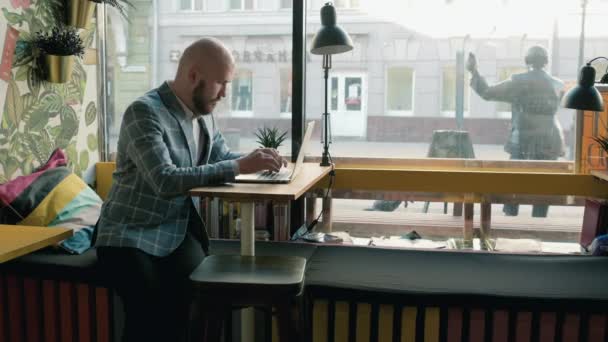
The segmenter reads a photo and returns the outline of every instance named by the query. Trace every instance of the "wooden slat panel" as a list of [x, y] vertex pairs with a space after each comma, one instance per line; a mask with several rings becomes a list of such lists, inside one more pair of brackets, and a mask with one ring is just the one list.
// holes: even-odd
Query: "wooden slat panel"
[[334, 336], [334, 342], [348, 342], [349, 316], [349, 303], [345, 301], [337, 301], [335, 304], [335, 313]]
[[591, 315], [589, 319], [589, 342], [596, 341], [605, 341], [606, 339], [607, 328], [608, 320], [607, 322], [608, 315]]
[[24, 278], [25, 308], [26, 340], [29, 342], [38, 342], [42, 340], [41, 335], [42, 333], [40, 329], [41, 325], [40, 317], [42, 316], [41, 308], [40, 285], [40, 281], [30, 278]]
[[371, 333], [371, 305], [364, 303], [357, 303], [357, 327], [356, 342], [369, 342]]
[[112, 317], [110, 311], [110, 302], [111, 298], [107, 288], [96, 287], [95, 292], [95, 302], [97, 329], [97, 342], [108, 342], [112, 340], [110, 325], [110, 320]]
[[493, 315], [494, 320], [493, 325], [493, 331], [488, 333], [492, 333], [492, 342], [507, 342], [508, 332], [508, 321], [509, 315], [507, 311], [503, 310], [496, 310]]
[[378, 342], [393, 342], [393, 315], [394, 307], [391, 305], [380, 305], [379, 310], [379, 321], [378, 328], [379, 326], [378, 337]]
[[9, 316], [9, 341], [14, 342], [20, 342], [24, 341], [23, 331], [24, 331], [22, 294], [21, 281], [19, 277], [12, 275], [8, 275], [7, 278], [8, 298]]
[[416, 325], [417, 307], [404, 307], [402, 314], [402, 331], [401, 342], [416, 342]]
[[5, 293], [6, 293], [5, 282], [5, 276], [2, 274], [0, 274], [0, 340], [9, 340], [8, 329], [6, 322], [9, 318], [5, 314], [8, 308], [8, 302]]
[[78, 342], [87, 342], [91, 341], [91, 336], [90, 317], [92, 309], [89, 304], [89, 287], [85, 284], [80, 283], [76, 285], [77, 297], [77, 301], [78, 333]]
[[58, 329], [57, 331], [59, 317], [58, 312], [58, 301], [56, 289], [57, 283], [51, 280], [43, 280], [42, 284], [43, 290], [43, 313], [44, 321], [43, 319], [45, 342], [54, 342], [58, 341]]
[[313, 304], [313, 342], [327, 342], [328, 316], [328, 300], [315, 300]]
[[447, 342], [461, 342], [462, 330], [462, 308], [448, 308], [447, 337]]
[[469, 342], [483, 342], [484, 340], [485, 333], [490, 333], [484, 331], [485, 323], [485, 314], [483, 310], [477, 309], [473, 309], [470, 313], [470, 321], [469, 323], [470, 327], [470, 331]]
[[62, 342], [67, 342], [74, 341], [73, 330], [73, 325], [74, 323], [72, 319], [73, 315], [73, 300], [75, 300], [72, 296], [72, 284], [68, 282], [64, 281], [59, 281], [59, 296], [60, 304], [59, 308], [60, 316], [60, 334]]
[[426, 342], [439, 342], [440, 317], [440, 312], [439, 308], [435, 307], [430, 307], [425, 309], [424, 340]]
[[532, 312], [519, 312], [517, 315], [517, 326], [516, 337], [515, 341], [520, 342], [530, 342], [531, 334], [531, 330]]
[[539, 338], [541, 342], [551, 342], [555, 340], [555, 334], [556, 314], [553, 312], [542, 312], [540, 320], [540, 334]]
[[577, 341], [579, 336], [579, 324], [580, 316], [577, 314], [570, 314], [570, 313], [565, 316], [563, 327], [563, 334], [562, 341]]

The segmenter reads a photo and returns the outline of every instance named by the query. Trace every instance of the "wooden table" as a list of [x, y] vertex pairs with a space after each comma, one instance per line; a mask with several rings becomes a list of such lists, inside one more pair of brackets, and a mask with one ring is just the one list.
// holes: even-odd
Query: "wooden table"
[[216, 186], [211, 186], [194, 188], [189, 191], [192, 196], [209, 197], [215, 197], [240, 203], [241, 213], [241, 255], [251, 256], [255, 255], [254, 240], [255, 238], [254, 201], [271, 200], [280, 203], [288, 203], [299, 198], [314, 186], [330, 172], [331, 167], [322, 167], [315, 163], [304, 163], [299, 173], [295, 179], [287, 184], [274, 184], [234, 183]]
[[[239, 202], [241, 210], [241, 230], [240, 234], [241, 246], [241, 256], [255, 256], [255, 235], [254, 202], [264, 200], [272, 200], [280, 203], [287, 204], [291, 201], [299, 198], [326, 176], [330, 173], [331, 167], [322, 167], [316, 163], [304, 163], [296, 178], [287, 184], [270, 184], [236, 183], [217, 186], [200, 187], [189, 190], [192, 196], [215, 197]], [[253, 309], [244, 309], [242, 315], [241, 331], [243, 332], [243, 341], [253, 341], [254, 331]], [[284, 218], [288, 219], [285, 214]]]
[[57, 243], [67, 238], [71, 237], [73, 233], [72, 229], [55, 227], [41, 227], [13, 225], [0, 225], [0, 263], [5, 262], [43, 248]]

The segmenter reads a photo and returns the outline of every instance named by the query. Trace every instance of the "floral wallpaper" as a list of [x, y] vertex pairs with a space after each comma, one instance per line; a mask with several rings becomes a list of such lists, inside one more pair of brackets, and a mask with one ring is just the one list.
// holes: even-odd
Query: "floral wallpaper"
[[[74, 172], [88, 181], [92, 181], [91, 176], [94, 165], [99, 159], [98, 147], [97, 94], [96, 65], [92, 62], [89, 66], [76, 57], [72, 77], [66, 84], [56, 84], [38, 80], [36, 70], [37, 66], [35, 52], [29, 42], [35, 33], [61, 23], [61, 8], [63, 0], [0, 0], [0, 46], [3, 50], [0, 61], [0, 110], [0, 183], [31, 172], [35, 168], [45, 162], [55, 148], [62, 148], [67, 154]], [[95, 33], [93, 24], [89, 29], [80, 31], [85, 47], [94, 47]]]

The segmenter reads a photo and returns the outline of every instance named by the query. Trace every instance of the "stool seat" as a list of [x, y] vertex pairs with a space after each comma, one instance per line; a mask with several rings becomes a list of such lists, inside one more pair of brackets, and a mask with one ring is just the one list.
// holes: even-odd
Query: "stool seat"
[[[225, 312], [229, 312], [231, 308], [253, 306], [277, 307], [277, 311], [281, 341], [292, 341], [289, 335], [292, 330], [289, 326], [291, 322], [289, 304], [292, 300], [301, 294], [303, 289], [306, 259], [293, 256], [252, 256], [212, 255], [205, 258], [201, 264], [191, 273], [190, 280], [198, 295], [201, 311], [214, 312], [213, 317], [225, 317]], [[219, 329], [210, 329], [207, 341], [219, 341]]]
[[263, 289], [296, 295], [302, 290], [306, 262], [304, 258], [292, 256], [244, 256], [222, 255], [212, 255], [205, 258], [201, 264], [191, 273], [190, 278], [194, 286], [201, 290], [223, 290], [245, 289], [250, 290]]

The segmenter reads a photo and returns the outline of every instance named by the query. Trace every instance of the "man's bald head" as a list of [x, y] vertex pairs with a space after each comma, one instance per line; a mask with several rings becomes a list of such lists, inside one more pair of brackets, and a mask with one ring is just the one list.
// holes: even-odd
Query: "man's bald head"
[[228, 50], [219, 40], [212, 38], [203, 38], [194, 42], [185, 49], [180, 60], [174, 82], [172, 83], [172, 87], [177, 96], [197, 115], [202, 115], [211, 113], [218, 101], [225, 96], [227, 83], [232, 80], [234, 69], [234, 60], [231, 54]]
[[202, 38], [194, 42], [185, 49], [180, 60], [176, 77], [177, 79], [192, 68], [198, 68], [202, 73], [206, 72], [210, 69], [213, 70], [219, 66], [234, 67], [234, 62], [233, 57], [226, 47], [222, 43], [222, 42], [214, 38], [206, 37], [207, 38]]

